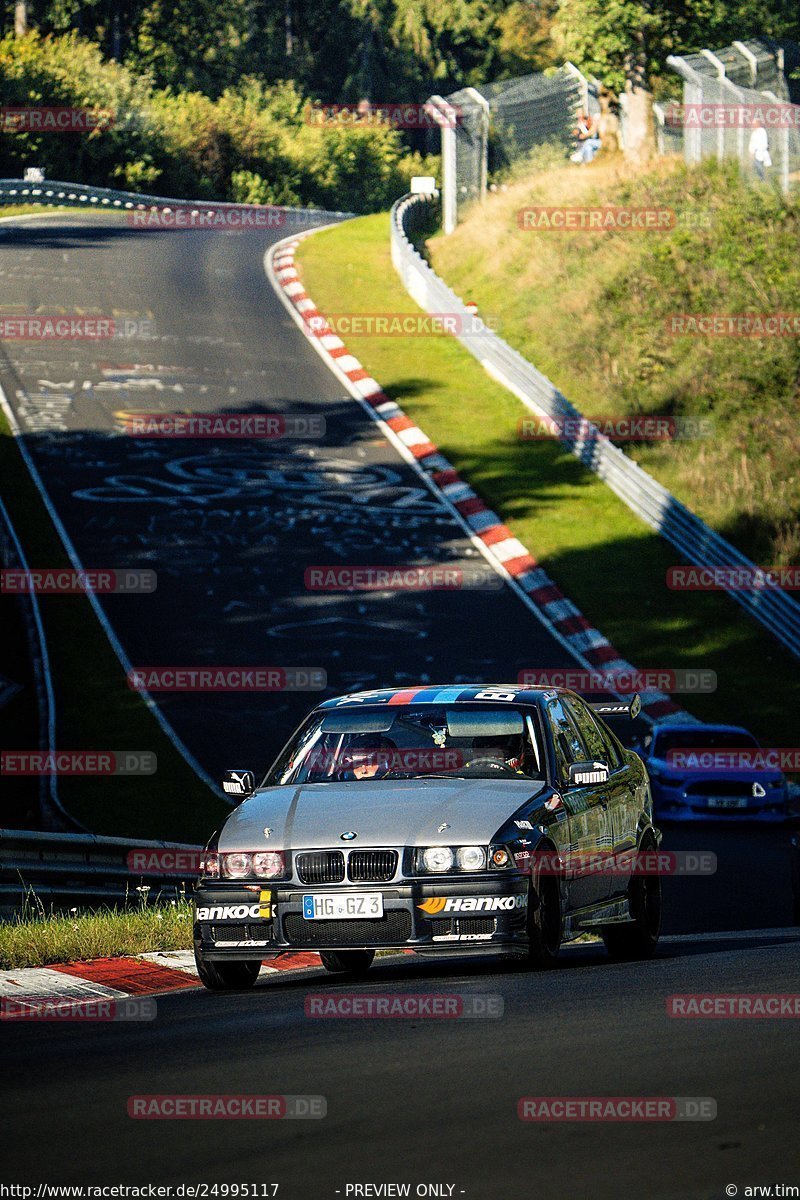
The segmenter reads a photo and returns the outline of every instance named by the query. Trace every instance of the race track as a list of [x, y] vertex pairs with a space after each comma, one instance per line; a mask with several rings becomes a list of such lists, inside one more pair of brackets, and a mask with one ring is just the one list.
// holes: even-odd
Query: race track
[[[376, 964], [362, 983], [337, 981], [322, 971], [267, 980], [250, 993], [224, 997], [197, 992], [159, 996], [157, 1021], [141, 1025], [17, 1026], [0, 1029], [5, 1073], [18, 1081], [4, 1115], [5, 1177], [18, 1182], [103, 1183], [278, 1182], [280, 1200], [337, 1200], [351, 1183], [444, 1183], [469, 1200], [638, 1196], [669, 1200], [722, 1197], [726, 1183], [798, 1183], [796, 1020], [681, 1020], [667, 1017], [666, 1000], [672, 994], [720, 992], [800, 992], [800, 934], [765, 934], [733, 941], [681, 939], [664, 943], [655, 962], [613, 966], [593, 948], [567, 950], [558, 970], [542, 974], [457, 961], [444, 967], [408, 957]], [[516, 1102], [524, 1096], [709, 1097], [717, 1102], [717, 1119], [703, 1122], [544, 1124], [520, 1122]], [[327, 1099], [327, 1116], [320, 1120], [131, 1120], [127, 1115], [128, 1096], [175, 1094], [319, 1094]], [[500, 995], [505, 1006], [502, 1020], [316, 1019], [304, 1016], [306, 997], [350, 993]]]
[[[357, 986], [318, 972], [265, 980], [250, 994], [219, 997], [196, 991], [159, 996], [157, 1020], [143, 1024], [0, 1024], [4, 1072], [16, 1081], [4, 1108], [6, 1179], [17, 1183], [277, 1182], [279, 1200], [334, 1200], [355, 1183], [453, 1184], [452, 1196], [480, 1200], [529, 1200], [579, 1196], [718, 1197], [732, 1184], [797, 1182], [796, 1020], [680, 1021], [666, 1016], [667, 996], [689, 992], [800, 992], [800, 935], [790, 930], [787, 831], [727, 826], [665, 829], [665, 847], [716, 852], [720, 868], [714, 877], [665, 881], [667, 939], [652, 964], [611, 965], [596, 947], [570, 948], [556, 971], [536, 975], [496, 962], [433, 964], [413, 957], [380, 961]], [[320, 667], [327, 673], [327, 692], [167, 694], [155, 697], [182, 743], [212, 777], [232, 764], [263, 768], [305, 711], [326, 694], [386, 684], [514, 679], [521, 668], [571, 666], [565, 650], [507, 588], [387, 596], [311, 593], [304, 587], [304, 570], [318, 564], [437, 562], [468, 567], [481, 560], [464, 533], [334, 379], [289, 318], [263, 274], [267, 234], [142, 233], [108, 221], [57, 217], [2, 232], [0, 277], [5, 303], [18, 311], [114, 314], [136, 335], [108, 342], [4, 343], [0, 379], [53, 504], [84, 566], [155, 569], [159, 587], [148, 595], [103, 597], [102, 608], [133, 665]], [[123, 434], [123, 413], [183, 411], [325, 416], [327, 436], [317, 441], [144, 441]], [[131, 1094], [240, 1092], [323, 1095], [329, 1111], [322, 1121], [136, 1122], [125, 1114]], [[318, 990], [501, 995], [505, 1012], [501, 1020], [312, 1020], [304, 1014], [305, 995]], [[648, 1124], [522, 1124], [515, 1113], [520, 1096], [712, 1097], [719, 1111], [715, 1121]], [[752, 929], [762, 933], [724, 937], [715, 932]]]
[[[368, 594], [309, 592], [304, 587], [304, 569], [316, 565], [443, 563], [453, 566], [487, 566], [463, 531], [338, 384], [288, 316], [263, 273], [262, 258], [271, 235], [172, 231], [141, 232], [109, 223], [61, 219], [44, 229], [38, 221], [3, 234], [0, 276], [6, 303], [19, 311], [112, 314], [138, 336], [102, 341], [5, 343], [0, 380], [28, 441], [46, 487], [84, 566], [155, 569], [159, 585], [151, 594], [101, 597], [102, 605], [134, 666], [240, 666], [322, 668], [327, 674], [328, 692], [161, 694], [156, 697], [174, 730], [212, 778], [233, 764], [264, 770], [301, 717], [324, 696], [378, 685], [511, 679], [526, 665], [569, 666], [573, 660], [508, 589]], [[240, 412], [325, 417], [324, 439], [236, 440], [135, 439], [123, 434], [121, 412]]]

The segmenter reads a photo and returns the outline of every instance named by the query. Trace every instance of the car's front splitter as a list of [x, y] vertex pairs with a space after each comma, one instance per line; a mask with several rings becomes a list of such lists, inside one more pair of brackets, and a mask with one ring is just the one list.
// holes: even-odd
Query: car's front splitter
[[[311, 887], [280, 883], [272, 885], [228, 884], [200, 884], [195, 893], [194, 941], [198, 952], [207, 960], [260, 959], [288, 951], [412, 948], [437, 953], [524, 948], [527, 943], [528, 880], [516, 872], [498, 878], [410, 881], [389, 885], [377, 884]], [[326, 894], [357, 895], [369, 892], [382, 894], [383, 918], [307, 919], [304, 910], [304, 897]]]

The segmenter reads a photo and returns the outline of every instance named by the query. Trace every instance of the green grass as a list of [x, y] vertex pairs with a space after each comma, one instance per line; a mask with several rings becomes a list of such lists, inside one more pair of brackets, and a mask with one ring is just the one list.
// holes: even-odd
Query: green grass
[[[57, 745], [59, 749], [149, 750], [157, 754], [157, 772], [149, 776], [60, 777], [58, 794], [68, 811], [94, 832], [111, 835], [203, 843], [229, 809], [203, 784], [173, 746], [138, 693], [129, 688], [122, 667], [96, 619], [87, 597], [79, 596], [40, 596], [39, 600], [55, 688]], [[26, 468], [4, 415], [0, 412], [0, 471], [4, 500], [31, 567], [70, 567], [66, 552]]]
[[[653, 414], [710, 419], [713, 437], [626, 447], [628, 453], [693, 510], [756, 561], [770, 566], [800, 563], [800, 337], [674, 336], [667, 328], [673, 314], [796, 313], [800, 284], [800, 198], [784, 199], [773, 187], [751, 187], [731, 163], [689, 171], [673, 160], [661, 161], [644, 173], [600, 159], [588, 169], [562, 168], [541, 171], [517, 182], [473, 212], [451, 237], [436, 236], [427, 244], [433, 266], [458, 294], [476, 300], [481, 312], [499, 317], [503, 337], [553, 380], [578, 409], [589, 416]], [[675, 228], [657, 232], [562, 232], [519, 230], [518, 210], [531, 205], [599, 206], [605, 204], [672, 210]]]
[[[723, 594], [677, 593], [665, 588], [665, 571], [678, 560], [668, 545], [649, 531], [600, 481], [555, 442], [519, 442], [516, 423], [527, 412], [516, 398], [489, 378], [475, 360], [454, 341], [444, 337], [352, 337], [347, 344], [369, 372], [421, 427], [500, 515], [587, 617], [638, 667], [709, 668], [718, 672], [716, 693], [686, 697], [686, 707], [704, 720], [746, 721], [768, 746], [793, 745], [797, 735], [796, 713], [800, 702], [800, 673], [785, 651]], [[419, 312], [390, 265], [388, 215], [382, 214], [351, 221], [303, 241], [297, 258], [308, 292], [324, 312]], [[525, 662], [525, 646], [518, 648], [522, 665], [550, 665]]]
[[168, 905], [125, 911], [106, 909], [91, 913], [77, 913], [60, 916], [33, 915], [30, 911], [14, 920], [0, 924], [0, 969], [8, 970], [103, 957], [124, 956], [166, 950], [186, 950], [192, 948], [192, 907], [188, 902], [180, 901]]

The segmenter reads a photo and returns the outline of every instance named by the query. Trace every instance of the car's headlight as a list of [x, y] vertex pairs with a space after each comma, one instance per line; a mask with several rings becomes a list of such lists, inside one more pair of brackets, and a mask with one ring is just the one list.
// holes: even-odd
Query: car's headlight
[[214, 851], [205, 851], [201, 857], [200, 864], [200, 877], [208, 879], [218, 879], [220, 876], [220, 867], [219, 854]]
[[242, 879], [247, 877], [251, 873], [252, 863], [252, 857], [249, 853], [235, 852], [222, 855], [222, 873], [225, 877], [235, 879]]
[[258, 878], [274, 879], [284, 875], [285, 863], [283, 852], [278, 851], [263, 851], [252, 854], [252, 874]]
[[465, 846], [458, 849], [456, 855], [456, 861], [460, 870], [471, 872], [481, 870], [485, 868], [486, 860], [486, 855], [484, 849], [479, 846]]
[[422, 869], [432, 873], [441, 873], [450, 871], [454, 863], [454, 855], [452, 849], [448, 847], [430, 847], [423, 850], [420, 857]]

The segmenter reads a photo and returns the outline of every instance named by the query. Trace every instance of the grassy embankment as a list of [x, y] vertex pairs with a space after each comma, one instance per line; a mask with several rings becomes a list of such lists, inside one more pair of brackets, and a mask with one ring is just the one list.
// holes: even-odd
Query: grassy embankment
[[[658, 350], [655, 310], [690, 312], [702, 307], [694, 289], [715, 288], [713, 302], [706, 296], [702, 311], [722, 310], [725, 271], [752, 277], [755, 302], [744, 306], [738, 291], [726, 299], [729, 307], [776, 309], [782, 304], [778, 268], [797, 280], [798, 263], [788, 257], [789, 232], [797, 223], [796, 211], [779, 209], [771, 193], [753, 194], [749, 221], [732, 217], [746, 197], [734, 190], [729, 212], [720, 177], [661, 167], [653, 178], [608, 180], [602, 197], [618, 203], [670, 204], [702, 214], [697, 229], [680, 222], [663, 243], [639, 234], [592, 237], [536, 234], [519, 231], [513, 214], [526, 203], [585, 202], [603, 177], [574, 169], [555, 172], [539, 183], [515, 183], [450, 238], [432, 240], [433, 263], [463, 297], [476, 300], [482, 313], [499, 319], [502, 335], [525, 351], [579, 407], [593, 416], [618, 413], [637, 396], [639, 411], [712, 414], [717, 437], [701, 444], [677, 443], [648, 447], [645, 465], [690, 504], [695, 494], [680, 478], [708, 481], [709, 496], [722, 499], [735, 489], [712, 475], [739, 461], [756, 494], [761, 460], [768, 452], [776, 462], [769, 522], [717, 520], [721, 530], [755, 554], [749, 531], [781, 561], [794, 543], [789, 514], [797, 486], [796, 430], [781, 406], [795, 346], [722, 340], [689, 346], [670, 341], [674, 361]], [[456, 343], [445, 337], [351, 337], [348, 345], [391, 396], [412, 416], [543, 564], [564, 590], [632, 663], [640, 667], [711, 668], [719, 678], [716, 692], [682, 700], [701, 719], [744, 721], [769, 745], [795, 745], [800, 676], [796, 663], [724, 594], [669, 591], [665, 583], [666, 570], [679, 560], [669, 546], [640, 522], [603, 484], [555, 441], [522, 441], [516, 427], [527, 411]], [[418, 312], [391, 266], [386, 214], [358, 219], [304, 241], [297, 257], [307, 288], [323, 312]], [[724, 365], [736, 399], [724, 413], [715, 404], [678, 405], [678, 397], [705, 396]], [[606, 388], [577, 386], [584, 371], [606, 376]], [[651, 390], [641, 381], [646, 345], [652, 346]], [[568, 253], [580, 259], [582, 275], [575, 275], [559, 262]], [[595, 362], [594, 340], [604, 332], [608, 355]], [[762, 409], [754, 413], [746, 400], [756, 381]], [[771, 245], [763, 269], [750, 245]], [[713, 522], [722, 509], [697, 503], [702, 516]], [[604, 287], [617, 297], [617, 309], [600, 303]], [[736, 345], [743, 354], [740, 381], [736, 373]], [[498, 266], [486, 250], [498, 240]], [[750, 448], [739, 447], [746, 420]], [[765, 401], [771, 387], [776, 398], [768, 410]], [[685, 355], [697, 359], [687, 375]], [[520, 666], [531, 665], [520, 646]], [[548, 356], [539, 353], [540, 340], [549, 346]], [[642, 314], [646, 294], [651, 312]]]

